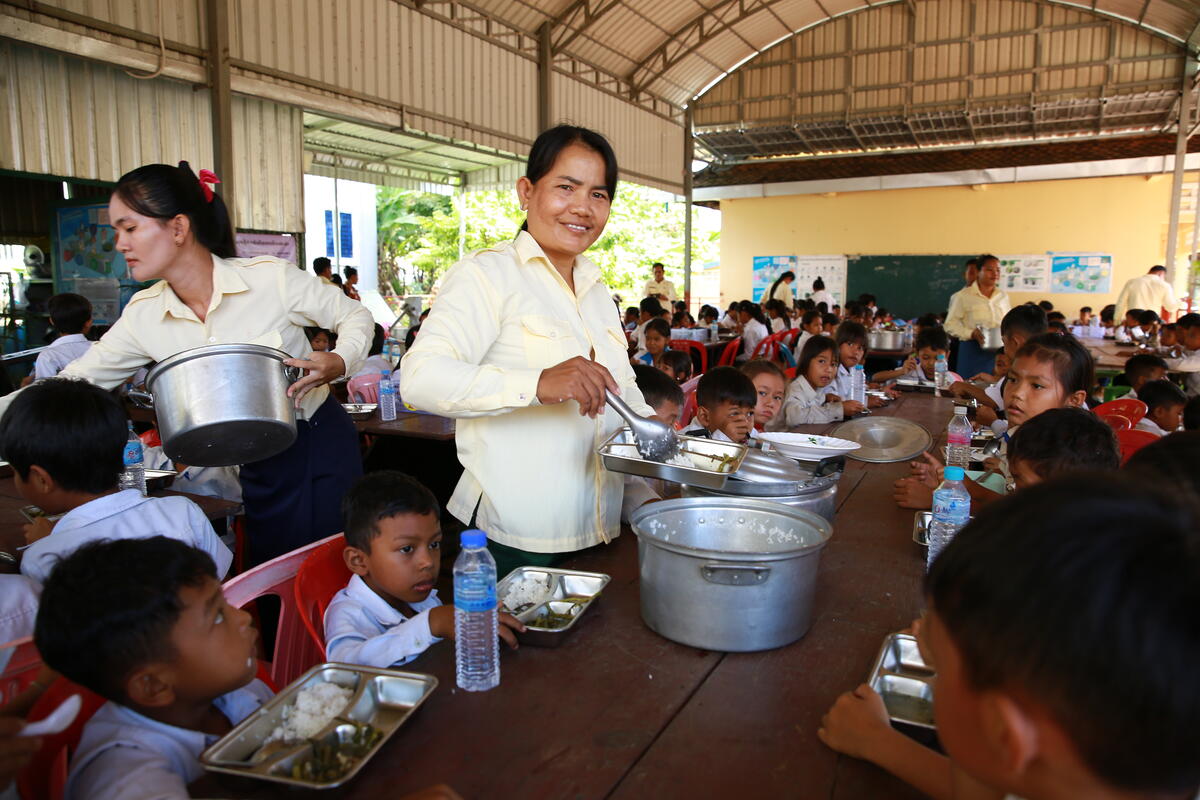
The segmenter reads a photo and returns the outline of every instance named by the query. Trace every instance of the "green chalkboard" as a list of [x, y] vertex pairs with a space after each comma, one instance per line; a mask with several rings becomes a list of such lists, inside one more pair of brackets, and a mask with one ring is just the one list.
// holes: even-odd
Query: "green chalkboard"
[[896, 317], [911, 319], [927, 312], [939, 313], [947, 310], [950, 296], [964, 287], [963, 274], [965, 262], [974, 255], [866, 255], [848, 257], [847, 270], [847, 298], [854, 299], [865, 292], [876, 296], [877, 306], [888, 310]]

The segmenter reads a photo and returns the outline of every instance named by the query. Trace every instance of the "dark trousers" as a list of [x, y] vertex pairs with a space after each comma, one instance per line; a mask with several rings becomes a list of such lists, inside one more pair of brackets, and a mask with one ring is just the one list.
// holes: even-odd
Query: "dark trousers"
[[344, 530], [340, 507], [343, 495], [363, 472], [357, 434], [352, 420], [331, 394], [309, 421], [297, 420], [297, 439], [287, 450], [270, 458], [242, 466], [240, 472], [246, 526], [248, 567], [255, 565]]
[[974, 339], [968, 339], [959, 341], [956, 367], [955, 371], [965, 380], [969, 380], [974, 376], [982, 372], [992, 372], [995, 367], [995, 361], [996, 351], [984, 351]]

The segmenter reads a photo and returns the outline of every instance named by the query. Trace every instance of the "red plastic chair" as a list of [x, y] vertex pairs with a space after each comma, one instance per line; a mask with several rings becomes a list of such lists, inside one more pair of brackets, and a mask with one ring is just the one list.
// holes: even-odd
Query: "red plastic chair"
[[275, 639], [275, 648], [271, 661], [270, 677], [276, 685], [285, 686], [310, 667], [324, 660], [324, 654], [308, 636], [295, 600], [294, 581], [298, 571], [311, 552], [332, 539], [340, 538], [341, 534], [337, 534], [268, 561], [227, 581], [223, 586], [227, 602], [240, 609], [263, 595], [276, 595], [280, 601], [279, 619]]
[[0, 651], [16, 648], [0, 676], [0, 706], [8, 703], [32, 684], [42, 666], [42, 659], [31, 637], [25, 637], [0, 646]]
[[684, 430], [695, 416], [697, 407], [696, 392], [693, 391], [686, 394], [684, 404], [681, 410], [680, 416], [675, 426], [677, 430]]
[[707, 362], [708, 357], [707, 350], [700, 342], [693, 340], [683, 340], [673, 339], [669, 341], [669, 349], [684, 351], [693, 351], [698, 352], [700, 361], [699, 374], [706, 372], [708, 367]]
[[1119, 414], [1111, 413], [1100, 416], [1100, 419], [1110, 426], [1116, 431], [1126, 431], [1134, 429], [1133, 423], [1126, 417]]
[[779, 334], [781, 344], [788, 348], [792, 348], [796, 339], [801, 332], [799, 328], [789, 328]]
[[732, 340], [728, 343], [718, 359], [716, 366], [734, 366], [736, 358], [742, 342], [742, 337], [739, 336]]
[[298, 571], [294, 585], [295, 601], [300, 613], [301, 619], [312, 641], [324, 652], [325, 644], [323, 629], [323, 616], [334, 595], [346, 586], [352, 574], [346, 566], [343, 555], [346, 544], [344, 536], [340, 535], [325, 540], [311, 552]]
[[1092, 409], [1094, 413], [1101, 417], [1110, 414], [1119, 414], [1135, 425], [1144, 417], [1148, 410], [1145, 403], [1135, 398], [1121, 398], [1101, 404]]
[[1136, 430], [1118, 430], [1116, 434], [1120, 446], [1123, 465], [1135, 453], [1142, 448], [1157, 441], [1160, 437], [1148, 431]]
[[348, 395], [352, 402], [359, 403], [378, 403], [380, 373], [360, 375], [350, 379], [347, 384]]
[[797, 371], [798, 367], [789, 367], [784, 370], [785, 377], [790, 381], [796, 378]]
[[778, 357], [779, 345], [778, 334], [771, 334], [759, 342], [754, 349], [750, 356], [750, 361], [761, 356], [770, 360]]

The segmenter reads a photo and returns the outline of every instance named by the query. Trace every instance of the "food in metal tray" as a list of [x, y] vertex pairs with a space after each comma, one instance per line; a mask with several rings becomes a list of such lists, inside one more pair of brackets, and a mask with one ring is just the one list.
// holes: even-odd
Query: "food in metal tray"
[[328, 742], [316, 740], [312, 742], [313, 752], [310, 757], [295, 761], [291, 768], [291, 776], [296, 779], [321, 783], [333, 781], [344, 776], [370, 751], [383, 735], [381, 731], [368, 724], [352, 724], [338, 727], [337, 738]]
[[332, 682], [324, 682], [309, 686], [301, 690], [293, 703], [283, 708], [283, 722], [273, 730], [265, 742], [283, 741], [287, 742], [310, 738], [316, 735], [336, 717], [345, 710], [352, 696], [351, 690]]
[[609, 581], [609, 576], [598, 573], [582, 572], [557, 568], [528, 566], [518, 568], [506, 576], [498, 583], [497, 594], [502, 607], [512, 613], [527, 626], [527, 630], [517, 635], [520, 641], [542, 646], [556, 646], [562, 643], [563, 637], [574, 630], [577, 622]]
[[869, 683], [881, 696], [892, 721], [923, 728], [934, 728], [933, 705], [933, 670], [923, 661], [915, 637], [907, 634], [891, 634], [886, 638], [872, 670]]

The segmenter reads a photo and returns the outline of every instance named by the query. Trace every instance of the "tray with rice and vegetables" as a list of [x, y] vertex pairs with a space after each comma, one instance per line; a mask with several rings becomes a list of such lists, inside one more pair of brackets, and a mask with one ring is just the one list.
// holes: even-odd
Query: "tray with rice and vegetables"
[[600, 445], [597, 451], [605, 467], [610, 471], [661, 479], [687, 485], [715, 489], [722, 488], [730, 476], [739, 469], [747, 451], [746, 445], [697, 437], [678, 436], [679, 453], [667, 463], [646, 460], [639, 453], [632, 431], [628, 427], [619, 429]]
[[437, 678], [427, 675], [336, 663], [324, 663], [313, 667], [201, 754], [201, 763], [207, 770], [315, 789], [335, 788], [350, 780], [435, 689]]
[[497, 596], [500, 606], [523, 622], [528, 629], [516, 636], [521, 642], [539, 646], [558, 647], [577, 629], [580, 620], [610, 580], [610, 575], [546, 567], [525, 566], [515, 569], [497, 584]]

